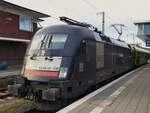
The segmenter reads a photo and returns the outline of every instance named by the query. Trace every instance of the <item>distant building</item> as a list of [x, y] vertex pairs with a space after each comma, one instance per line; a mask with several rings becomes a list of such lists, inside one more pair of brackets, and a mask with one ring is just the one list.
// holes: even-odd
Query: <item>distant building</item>
[[50, 16], [39, 12], [16, 5], [2, 0], [0, 0], [0, 60], [2, 59], [8, 61], [9, 64], [12, 65], [18, 65], [22, 64], [22, 63], [25, 53], [27, 46], [27, 45], [30, 41], [30, 40], [33, 35], [37, 30], [38, 29], [37, 24], [38, 22], [43, 21], [39, 18], [43, 18], [48, 17]]
[[133, 24], [137, 25], [138, 29], [137, 34], [137, 36], [145, 42], [145, 46], [150, 47], [150, 21], [148, 22], [137, 22]]

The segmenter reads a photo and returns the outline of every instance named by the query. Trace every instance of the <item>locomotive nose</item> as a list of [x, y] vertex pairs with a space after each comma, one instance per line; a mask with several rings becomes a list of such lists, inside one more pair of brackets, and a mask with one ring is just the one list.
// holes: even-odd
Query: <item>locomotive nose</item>
[[[24, 70], [23, 74], [21, 74], [29, 80], [38, 81], [47, 82], [51, 79], [63, 79], [67, 77], [68, 69], [68, 63], [66, 66], [66, 58], [64, 57], [46, 57], [42, 56], [44, 57], [37, 57], [36, 60], [29, 59], [31, 58], [29, 56], [26, 60], [26, 65], [25, 65], [23, 70]], [[70, 59], [67, 59], [67, 63], [68, 61]]]

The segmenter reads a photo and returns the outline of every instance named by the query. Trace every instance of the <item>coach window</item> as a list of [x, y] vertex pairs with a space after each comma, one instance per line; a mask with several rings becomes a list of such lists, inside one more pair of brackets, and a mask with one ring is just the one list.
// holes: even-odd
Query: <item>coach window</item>
[[33, 30], [33, 24], [30, 18], [25, 17], [21, 16], [20, 15], [19, 22], [19, 28], [20, 30], [32, 32]]

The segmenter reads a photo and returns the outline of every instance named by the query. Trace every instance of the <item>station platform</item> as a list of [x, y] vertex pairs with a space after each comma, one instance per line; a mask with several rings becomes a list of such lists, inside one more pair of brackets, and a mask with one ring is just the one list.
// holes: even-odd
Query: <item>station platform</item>
[[150, 113], [150, 65], [148, 64], [132, 71], [104, 86], [88, 95], [77, 101], [57, 112], [58, 113]]
[[21, 69], [15, 68], [17, 69], [13, 68], [15, 69], [9, 69], [0, 71], [0, 78], [6, 77], [9, 76], [20, 75], [21, 71]]
[[11, 68], [4, 70], [0, 71], [0, 90], [6, 89], [8, 85], [13, 84], [16, 78], [16, 76], [20, 75], [21, 73], [21, 69], [19, 68]]

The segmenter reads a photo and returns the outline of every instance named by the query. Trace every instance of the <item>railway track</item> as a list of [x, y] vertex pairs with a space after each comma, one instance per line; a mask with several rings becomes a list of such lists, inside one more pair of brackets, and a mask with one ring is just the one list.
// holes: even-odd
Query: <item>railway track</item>
[[41, 111], [34, 109], [32, 110], [31, 110], [27, 112], [24, 113], [54, 113], [56, 112], [45, 111]]
[[0, 89], [0, 99], [2, 99], [8, 96], [10, 96], [10, 95], [7, 90], [8, 89]]
[[15, 99], [18, 99], [13, 96], [9, 94], [7, 89], [0, 89], [0, 105], [3, 104], [4, 104], [10, 101], [17, 100]]
[[45, 111], [41, 111], [36, 109], [36, 103], [35, 103], [32, 101], [21, 98], [18, 98], [13, 96], [9, 94], [8, 90], [4, 88], [5, 89], [0, 89], [0, 113], [14, 113], [14, 111], [17, 113], [54, 113], [56, 112]]
[[0, 113], [27, 113], [25, 112], [30, 111], [36, 108], [36, 104], [32, 101], [21, 98], [18, 98], [13, 96], [9, 94], [7, 89], [0, 89]]

